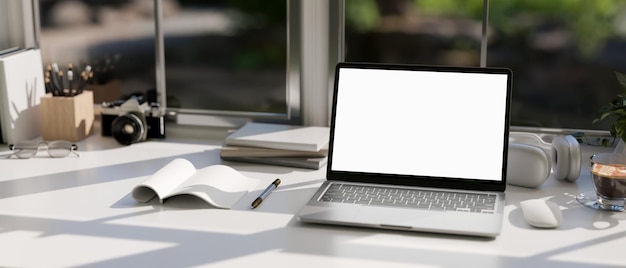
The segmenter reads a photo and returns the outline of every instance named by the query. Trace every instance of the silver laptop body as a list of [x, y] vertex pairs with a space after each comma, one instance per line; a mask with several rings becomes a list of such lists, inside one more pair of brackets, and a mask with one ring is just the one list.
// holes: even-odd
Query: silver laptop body
[[[296, 215], [300, 222], [344, 225], [390, 229], [494, 237], [500, 233], [503, 215], [508, 143], [509, 111], [512, 77], [511, 70], [503, 68], [454, 67], [354, 63], [339, 63], [336, 68], [326, 180], [312, 198]], [[430, 200], [421, 200], [424, 195]], [[392, 197], [385, 196], [392, 191]]]

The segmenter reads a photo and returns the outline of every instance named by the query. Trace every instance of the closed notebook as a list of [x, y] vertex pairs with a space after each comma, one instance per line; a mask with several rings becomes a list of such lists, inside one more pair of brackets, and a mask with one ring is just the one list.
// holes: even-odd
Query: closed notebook
[[264, 158], [271, 157], [284, 157], [315, 158], [326, 157], [328, 152], [327, 146], [319, 151], [314, 152], [308, 151], [288, 150], [265, 148], [258, 147], [240, 146], [233, 146], [225, 145], [227, 146], [222, 146], [220, 154], [221, 157], [260, 157]]
[[259, 123], [249, 122], [239, 129], [226, 137], [225, 144], [231, 146], [245, 146], [267, 148], [287, 150], [294, 150], [314, 152], [318, 152], [328, 144], [329, 138], [329, 127], [305, 126], [301, 126], [278, 124]]

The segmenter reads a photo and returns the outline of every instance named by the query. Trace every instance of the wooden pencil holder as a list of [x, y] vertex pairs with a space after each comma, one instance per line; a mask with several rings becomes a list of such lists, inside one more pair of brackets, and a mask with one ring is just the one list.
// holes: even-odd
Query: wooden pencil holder
[[80, 94], [72, 97], [54, 96], [47, 94], [41, 98], [40, 108], [41, 118], [41, 131], [43, 140], [59, 140], [78, 141], [90, 135], [92, 131], [94, 122], [94, 111], [93, 92], [89, 91], [84, 91]]

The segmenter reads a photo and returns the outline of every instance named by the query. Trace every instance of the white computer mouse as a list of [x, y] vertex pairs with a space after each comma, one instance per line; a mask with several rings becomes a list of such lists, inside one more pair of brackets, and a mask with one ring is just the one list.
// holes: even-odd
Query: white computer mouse
[[531, 199], [520, 202], [520, 206], [523, 214], [523, 216], [527, 223], [534, 227], [541, 228], [555, 228], [559, 226], [562, 221], [562, 214], [560, 209], [558, 205], [551, 201], [540, 199]]

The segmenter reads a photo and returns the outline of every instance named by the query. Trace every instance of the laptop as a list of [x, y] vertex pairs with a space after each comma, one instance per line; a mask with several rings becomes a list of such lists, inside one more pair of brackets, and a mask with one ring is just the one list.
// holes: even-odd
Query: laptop
[[343, 62], [336, 65], [326, 180], [310, 200], [296, 215], [299, 221], [308, 223], [331, 224], [488, 237], [496, 237], [501, 231], [506, 181], [509, 117], [512, 72], [505, 68], [456, 67], [352, 63]]

